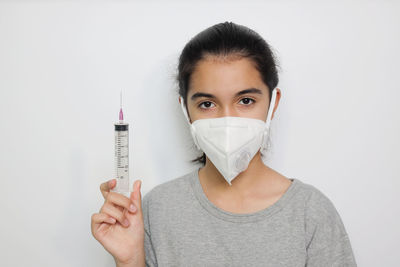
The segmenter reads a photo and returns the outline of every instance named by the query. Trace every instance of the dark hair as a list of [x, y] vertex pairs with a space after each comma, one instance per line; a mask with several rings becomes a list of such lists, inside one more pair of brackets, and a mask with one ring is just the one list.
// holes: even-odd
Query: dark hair
[[[214, 56], [221, 59], [232, 57], [247, 58], [251, 59], [260, 73], [264, 83], [268, 86], [270, 98], [272, 94], [272, 90], [276, 87], [279, 81], [276, 60], [268, 44], [259, 34], [245, 26], [236, 24], [232, 22], [224, 22], [212, 26], [202, 31], [195, 36], [185, 45], [179, 58], [177, 80], [179, 87], [179, 94], [183, 99], [187, 110], [187, 96], [189, 89], [191, 76], [198, 62], [208, 56]], [[204, 165], [206, 161], [205, 152], [203, 155], [191, 161], [198, 162]]]

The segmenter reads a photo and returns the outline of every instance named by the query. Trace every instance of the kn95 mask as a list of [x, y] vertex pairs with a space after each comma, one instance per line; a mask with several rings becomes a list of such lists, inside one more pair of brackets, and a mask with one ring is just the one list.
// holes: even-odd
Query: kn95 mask
[[201, 119], [195, 120], [191, 125], [182, 97], [180, 97], [181, 107], [184, 114], [190, 126], [191, 133], [196, 147], [204, 152], [228, 183], [230, 186], [232, 180], [241, 172], [247, 169], [250, 162], [257, 152], [261, 149], [262, 158], [266, 156], [267, 144], [272, 113], [275, 104], [276, 92], [276, 87], [273, 91], [266, 121], [252, 118], [240, 117], [234, 117], [228, 116], [224, 117]]

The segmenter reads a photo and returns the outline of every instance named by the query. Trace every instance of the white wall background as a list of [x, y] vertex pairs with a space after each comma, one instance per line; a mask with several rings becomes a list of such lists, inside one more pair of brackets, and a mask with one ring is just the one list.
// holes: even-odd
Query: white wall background
[[217, 1], [204, 1], [200, 4], [187, 1], [105, 1], [101, 2], [89, 1], [16, 1], [0, 2], [0, 255], [0, 266], [113, 266], [113, 259], [92, 236], [90, 230], [90, 215], [99, 210], [103, 202], [98, 185], [113, 177], [113, 123], [117, 120], [120, 88], [124, 89], [124, 102], [126, 118], [131, 125], [131, 180], [143, 179], [142, 196], [156, 185], [184, 174], [196, 167], [188, 162], [194, 157], [190, 135], [177, 100], [177, 86], [174, 82], [175, 69], [180, 51], [189, 39], [202, 30], [216, 23], [230, 21], [245, 25], [259, 32], [273, 47], [281, 65], [280, 82], [282, 97], [273, 125], [271, 167], [289, 177], [296, 177], [317, 187], [332, 200], [346, 225], [359, 266], [399, 266], [400, 226], [400, 166], [399, 162], [400, 110], [399, 75], [400, 63], [400, 1], [377, 1], [338, 1]]

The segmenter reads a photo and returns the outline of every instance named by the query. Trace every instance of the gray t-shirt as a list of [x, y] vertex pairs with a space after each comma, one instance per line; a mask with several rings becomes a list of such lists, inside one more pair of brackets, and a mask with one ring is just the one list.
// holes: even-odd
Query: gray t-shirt
[[293, 177], [290, 186], [280, 199], [270, 206], [260, 211], [248, 214], [239, 214], [226, 211], [216, 206], [206, 197], [199, 180], [198, 168], [187, 174], [156, 186], [142, 198], [142, 202], [145, 230], [145, 242], [146, 266], [208, 266], [248, 266], [279, 267], [306, 266], [310, 267], [341, 266], [356, 266], [355, 260], [349, 238], [340, 216], [331, 201], [318, 189]]

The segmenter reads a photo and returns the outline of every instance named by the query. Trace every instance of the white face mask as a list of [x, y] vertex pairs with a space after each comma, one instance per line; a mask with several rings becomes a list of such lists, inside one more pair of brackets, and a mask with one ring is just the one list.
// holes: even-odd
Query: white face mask
[[264, 164], [267, 150], [267, 144], [271, 119], [273, 109], [275, 104], [276, 92], [276, 87], [272, 93], [271, 101], [269, 108], [266, 123], [262, 120], [242, 117], [224, 117], [205, 119], [198, 119], [191, 124], [184, 105], [182, 97], [180, 97], [181, 107], [184, 114], [190, 125], [191, 132], [194, 142], [198, 148], [204, 152], [228, 183], [230, 186], [232, 180], [241, 172], [246, 170], [251, 160], [260, 149]]

